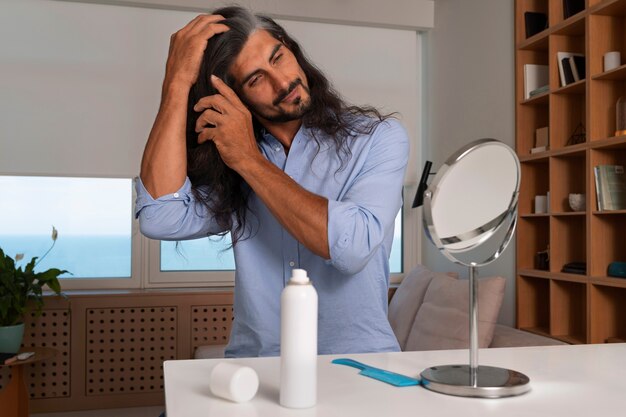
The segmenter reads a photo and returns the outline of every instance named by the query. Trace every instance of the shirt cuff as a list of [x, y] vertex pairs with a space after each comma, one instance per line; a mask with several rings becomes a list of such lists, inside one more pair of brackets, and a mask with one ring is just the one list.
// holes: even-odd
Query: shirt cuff
[[[135, 218], [138, 218], [142, 210], [157, 206], [169, 201], [182, 201], [189, 203], [192, 199], [191, 183], [188, 177], [186, 178], [184, 183], [179, 190], [173, 193], [167, 194], [154, 199], [146, 189], [140, 177], [137, 177], [135, 186], [136, 188]], [[149, 209], [144, 214], [148, 219], [150, 216]]]
[[328, 238], [330, 255], [330, 259], [328, 262], [340, 270], [344, 270], [348, 268], [342, 256], [346, 249], [350, 244], [350, 230], [345, 227], [349, 222], [346, 222], [346, 218], [352, 215], [349, 213], [357, 208], [351, 203], [346, 203], [328, 199]]

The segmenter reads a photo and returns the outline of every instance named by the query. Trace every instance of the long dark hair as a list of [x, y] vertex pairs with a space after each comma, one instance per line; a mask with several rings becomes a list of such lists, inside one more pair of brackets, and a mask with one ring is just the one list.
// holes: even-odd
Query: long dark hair
[[[322, 72], [308, 60], [298, 44], [284, 29], [268, 16], [256, 15], [241, 7], [232, 6], [215, 10], [212, 14], [219, 14], [226, 19], [221, 22], [231, 29], [210, 39], [204, 54], [197, 81], [190, 90], [188, 103], [186, 136], [188, 172], [195, 197], [206, 205], [220, 227], [231, 232], [233, 245], [238, 241], [249, 236], [246, 230], [247, 201], [251, 190], [238, 173], [226, 166], [211, 140], [198, 145], [195, 124], [200, 113], [194, 112], [193, 107], [200, 98], [218, 93], [209, 80], [212, 73], [223, 80], [233, 89], [235, 81], [229, 71], [232, 64], [243, 48], [250, 35], [256, 30], [265, 30], [282, 43], [292, 52], [307, 78], [311, 99], [310, 107], [302, 117], [303, 125], [311, 130], [318, 147], [322, 141], [332, 140], [341, 162], [341, 170], [351, 156], [349, 142], [360, 135], [372, 133], [379, 123], [392, 115], [382, 115], [376, 108], [368, 106], [356, 106], [347, 104], [334, 89]], [[261, 139], [262, 125], [253, 117], [257, 141]]]

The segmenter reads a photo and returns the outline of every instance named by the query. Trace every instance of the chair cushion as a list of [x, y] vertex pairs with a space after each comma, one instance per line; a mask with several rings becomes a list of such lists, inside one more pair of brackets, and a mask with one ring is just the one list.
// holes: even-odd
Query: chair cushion
[[417, 313], [423, 301], [427, 289], [432, 279], [436, 276], [445, 274], [434, 272], [419, 264], [406, 276], [403, 279], [392, 298], [388, 308], [388, 319], [395, 334], [401, 348], [403, 350], [412, 327]]
[[[445, 275], [440, 274], [431, 280], [424, 296], [423, 302], [417, 313], [412, 327], [408, 336], [404, 350], [431, 350], [465, 348], [469, 348], [469, 288], [468, 281], [455, 279]], [[479, 347], [484, 348], [489, 346], [493, 337], [494, 329], [504, 295], [505, 279], [500, 277], [479, 278], [479, 289], [478, 293], [479, 311], [478, 319]]]

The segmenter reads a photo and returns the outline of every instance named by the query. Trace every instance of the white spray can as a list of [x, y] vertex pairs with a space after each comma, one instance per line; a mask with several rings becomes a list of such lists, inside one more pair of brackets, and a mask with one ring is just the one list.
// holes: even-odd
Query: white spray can
[[290, 280], [281, 295], [281, 356], [280, 401], [281, 406], [292, 408], [307, 408], [312, 407], [316, 404], [317, 394], [317, 331], [318, 309], [318, 295], [304, 269], [294, 269]]

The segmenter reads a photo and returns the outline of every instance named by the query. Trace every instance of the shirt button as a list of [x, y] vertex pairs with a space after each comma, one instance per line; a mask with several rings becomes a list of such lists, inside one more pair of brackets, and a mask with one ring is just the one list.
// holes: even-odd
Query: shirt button
[[179, 193], [174, 193], [173, 197], [174, 195], [174, 198], [178, 198], [179, 197]]
[[295, 267], [295, 262], [291, 261], [289, 262], [289, 266], [293, 267], [294, 265]]

